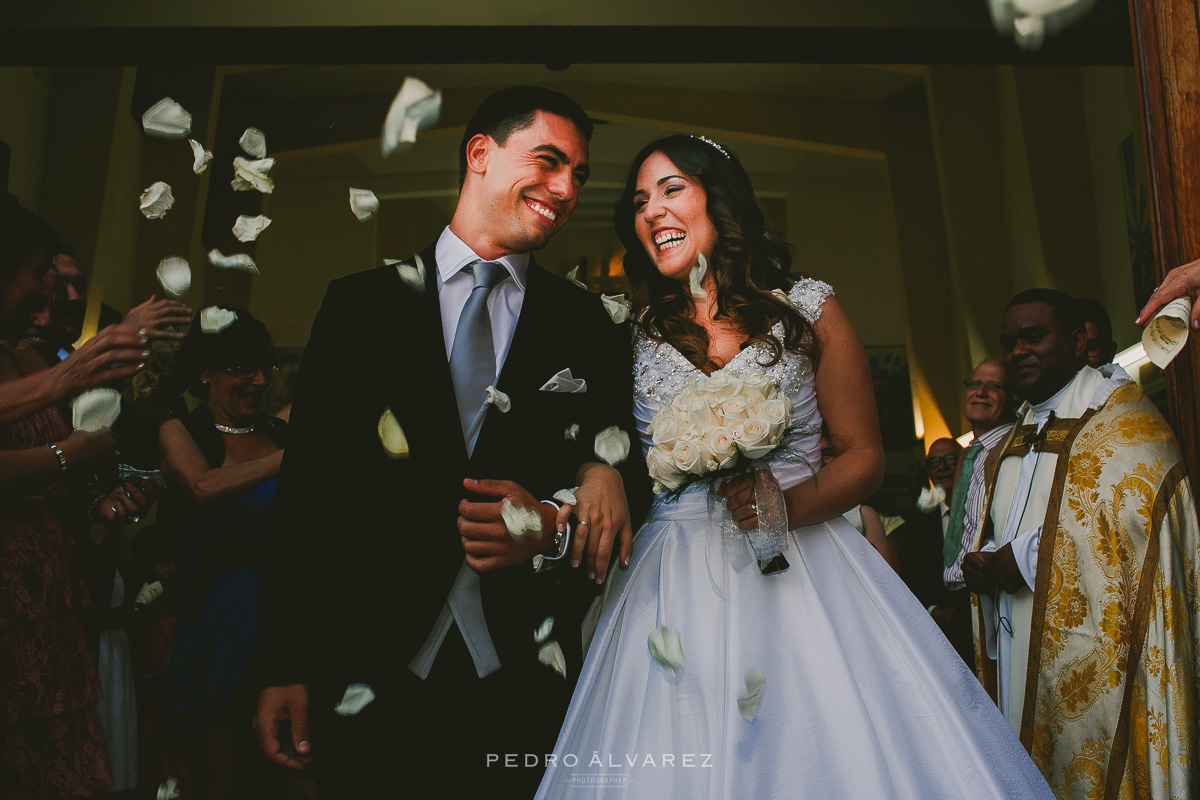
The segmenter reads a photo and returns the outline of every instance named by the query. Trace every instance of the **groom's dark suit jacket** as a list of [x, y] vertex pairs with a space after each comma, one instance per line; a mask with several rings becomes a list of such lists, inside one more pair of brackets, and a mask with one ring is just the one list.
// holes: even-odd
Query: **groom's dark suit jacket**
[[[615, 423], [630, 433], [631, 457], [621, 466], [636, 531], [649, 504], [649, 484], [632, 420], [632, 382], [629, 328], [612, 322], [598, 298], [530, 262], [523, 305], [497, 387], [512, 399], [509, 413], [490, 406], [472, 458], [467, 457], [443, 338], [433, 246], [421, 254], [427, 271], [424, 293], [405, 284], [391, 265], [332, 281], [316, 319], [301, 367], [276, 500], [275, 560], [264, 575], [260, 653], [263, 685], [308, 684], [313, 717], [333, 707], [349, 683], [368, 683], [380, 694], [401, 684], [402, 673], [435, 624], [465, 555], [456, 524], [464, 477], [513, 480], [540, 500], [572, 485], [580, 463], [593, 460], [595, 433]], [[581, 666], [580, 620], [598, 587], [570, 564], [538, 575], [527, 562], [481, 574], [482, 605], [504, 671], [523, 671], [567, 698]], [[538, 660], [533, 630], [550, 615], [556, 616], [554, 633], [565, 653], [569, 680], [564, 682]], [[391, 459], [380, 443], [376, 425], [389, 407], [408, 438], [409, 458]], [[567, 368], [588, 383], [586, 394], [538, 391], [552, 375]], [[573, 441], [564, 432], [575, 423], [581, 429]]]

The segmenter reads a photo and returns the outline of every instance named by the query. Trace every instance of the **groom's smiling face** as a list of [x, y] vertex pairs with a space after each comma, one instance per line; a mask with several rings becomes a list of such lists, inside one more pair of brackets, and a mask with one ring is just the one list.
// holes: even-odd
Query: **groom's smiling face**
[[463, 191], [474, 193], [472, 199], [490, 255], [476, 248], [479, 255], [490, 258], [502, 254], [530, 252], [542, 248], [569, 218], [577, 203], [579, 192], [588, 176], [588, 143], [574, 123], [564, 117], [538, 111], [531, 125], [509, 135], [502, 147], [489, 137], [482, 137], [475, 154], [468, 145], [468, 159], [471, 171]]

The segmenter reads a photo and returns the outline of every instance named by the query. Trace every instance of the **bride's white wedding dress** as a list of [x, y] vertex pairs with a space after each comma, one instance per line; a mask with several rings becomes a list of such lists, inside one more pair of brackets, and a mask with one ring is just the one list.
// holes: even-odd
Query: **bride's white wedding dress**
[[[611, 571], [600, 617], [575, 694], [537, 798], [747, 799], [788, 798], [879, 800], [886, 798], [1050, 798], [1054, 797], [997, 709], [920, 604], [865, 539], [843, 518], [792, 530], [785, 556], [792, 566], [787, 573], [763, 576], [744, 537], [721, 533], [724, 504], [713, 504], [706, 487], [693, 486], [673, 504], [659, 501], [635, 539], [630, 568]], [[790, 455], [773, 459], [772, 470], [784, 488], [805, 480], [820, 461], [812, 367], [808, 358], [787, 352], [767, 373], [794, 401], [793, 422], [807, 430], [784, 443]], [[635, 408], [643, 448], [649, 448], [648, 423], [696, 371], [674, 348], [637, 338]], [[683, 670], [673, 677], [649, 654], [647, 639], [659, 625], [679, 632], [684, 659]], [[793, 305], [814, 323], [831, 288], [824, 283], [802, 279], [788, 295]], [[761, 698], [752, 721], [740, 714], [738, 698], [746, 695], [746, 675], [755, 669], [764, 676]], [[761, 371], [767, 348], [752, 344], [723, 368], [730, 373]]]

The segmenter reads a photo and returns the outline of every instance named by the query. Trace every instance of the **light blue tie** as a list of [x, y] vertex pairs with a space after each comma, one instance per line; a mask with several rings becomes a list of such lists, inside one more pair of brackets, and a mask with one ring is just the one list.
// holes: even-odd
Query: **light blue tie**
[[508, 274], [504, 266], [496, 262], [478, 261], [467, 267], [473, 274], [474, 285], [459, 318], [451, 350], [450, 366], [463, 433], [469, 455], [472, 451], [482, 425], [486, 387], [494, 384], [496, 376], [495, 349], [487, 303], [489, 294]]

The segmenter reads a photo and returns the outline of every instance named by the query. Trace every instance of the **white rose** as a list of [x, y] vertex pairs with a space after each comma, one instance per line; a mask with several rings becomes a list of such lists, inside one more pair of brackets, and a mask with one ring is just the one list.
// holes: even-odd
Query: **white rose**
[[699, 474], [697, 467], [704, 467], [701, 460], [702, 450], [697, 441], [678, 440], [672, 449], [671, 455], [675, 468], [681, 472]]
[[[701, 453], [698, 465], [692, 470], [697, 474], [702, 474], [716, 470], [719, 466], [719, 462], [713, 449], [708, 437], [708, 430], [695, 443], [699, 448]], [[707, 429], [710, 431], [714, 429]]]
[[771, 428], [769, 424], [759, 419], [750, 419], [745, 422], [737, 444], [748, 459], [762, 458], [774, 448], [770, 441]]
[[704, 393], [716, 396], [722, 400], [737, 393], [741, 387], [741, 380], [722, 371], [717, 371], [706, 379], [700, 388]]
[[730, 421], [737, 420], [745, 421], [748, 417], [748, 404], [745, 397], [741, 395], [735, 395], [724, 400], [721, 406], [721, 414], [727, 425]]
[[707, 436], [707, 443], [718, 465], [713, 469], [723, 469], [733, 464], [737, 457], [738, 453], [737, 443], [732, 430], [726, 427], [719, 427], [710, 431]]
[[759, 404], [755, 410], [758, 418], [772, 426], [783, 425], [788, 422], [790, 415], [789, 403], [785, 398], [777, 397], [772, 399], [766, 400]]
[[680, 437], [682, 430], [679, 420], [673, 415], [661, 413], [654, 418], [649, 429], [653, 444], [657, 446], [666, 446], [668, 451]]
[[692, 415], [685, 402], [677, 400], [670, 406], [672, 414], [681, 426], [687, 426], [692, 424]]
[[693, 398], [688, 405], [688, 411], [690, 414], [690, 423], [698, 426], [703, 429], [713, 427], [719, 424], [719, 421], [711, 406], [708, 398], [701, 395]]
[[673, 490], [678, 488], [684, 481], [686, 475], [677, 469], [673, 461], [671, 448], [661, 447], [652, 447], [649, 452], [646, 461], [649, 474], [656, 484], [656, 493], [666, 490]]

